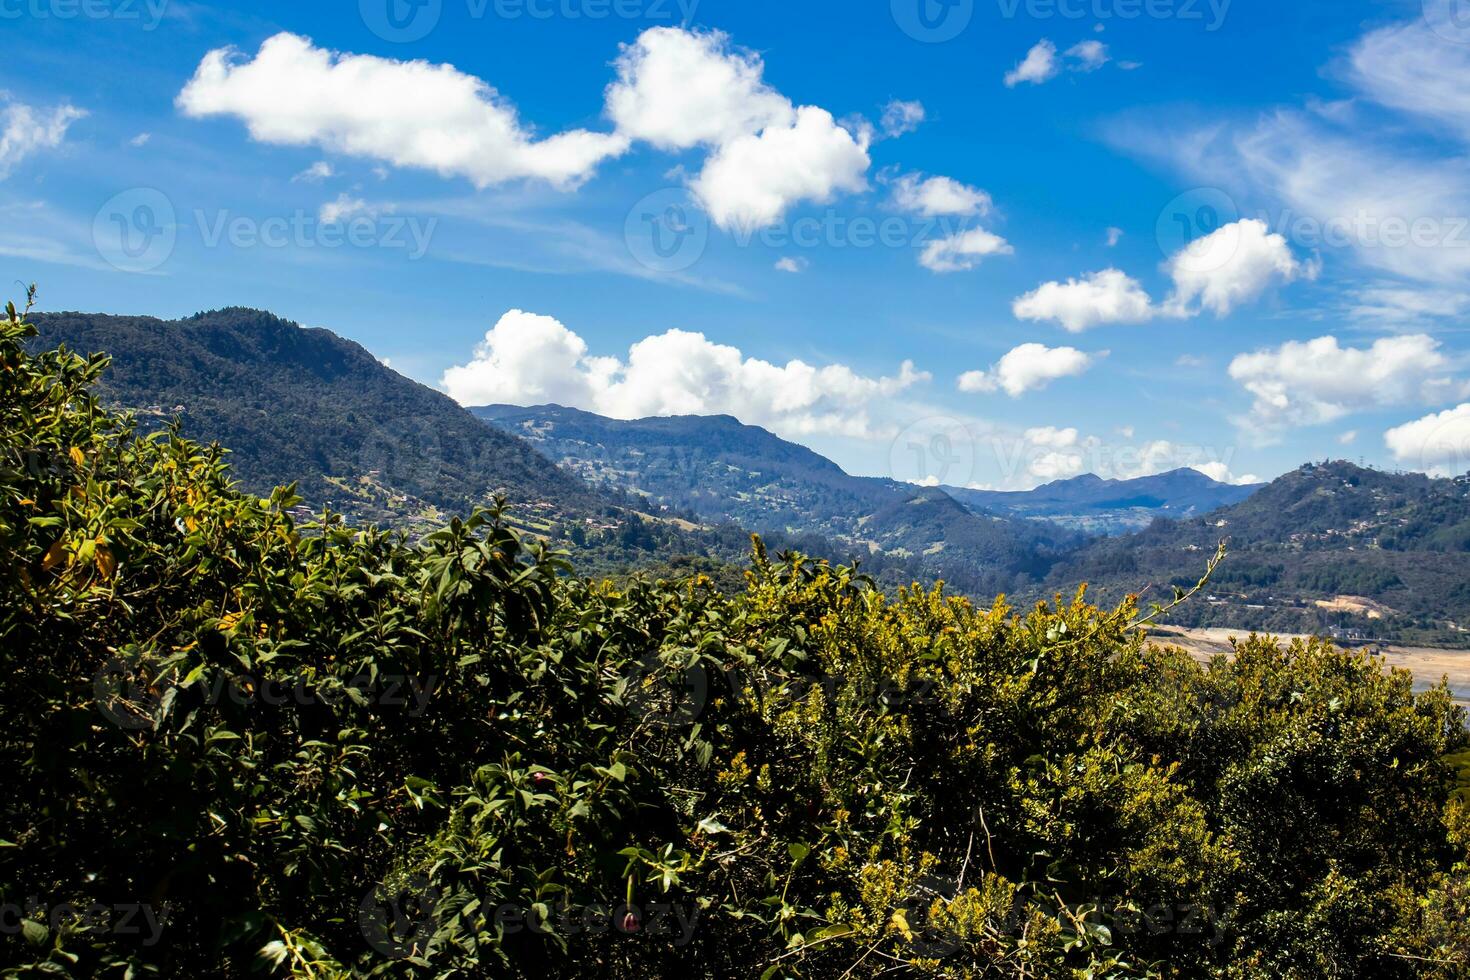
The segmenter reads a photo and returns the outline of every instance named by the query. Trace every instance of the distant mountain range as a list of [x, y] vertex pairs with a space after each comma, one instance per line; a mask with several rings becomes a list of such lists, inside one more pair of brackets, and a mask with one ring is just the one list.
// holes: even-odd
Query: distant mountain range
[[945, 492], [973, 510], [1028, 519], [1041, 519], [1089, 534], [1118, 534], [1143, 529], [1159, 518], [1175, 520], [1198, 516], [1247, 499], [1263, 486], [1222, 484], [1196, 470], [1187, 468], [1129, 480], [1106, 480], [1091, 474], [1051, 483], [1026, 492], [985, 491], [944, 486]]
[[1138, 592], [1167, 601], [1174, 586], [1194, 584], [1221, 538], [1229, 538], [1231, 554], [1204, 596], [1173, 614], [1173, 623], [1298, 632], [1336, 630], [1340, 636], [1470, 646], [1470, 481], [1389, 474], [1341, 463], [1306, 466], [1263, 487], [1228, 487], [1190, 469], [1124, 482], [1082, 476], [1019, 494], [919, 486], [852, 476], [817, 453], [725, 416], [617, 421], [557, 406], [462, 408], [442, 394], [396, 374], [355, 343], [254, 310], [226, 309], [177, 321], [85, 314], [36, 315], [42, 345], [111, 355], [101, 395], [135, 412], [144, 428], [178, 424], [184, 436], [228, 446], [236, 477], [254, 493], [295, 481], [311, 510], [330, 506], [352, 519], [420, 531], [504, 492], [525, 530], [575, 552], [580, 570], [595, 574], [639, 567], [670, 575], [704, 570], [735, 587], [749, 529], [767, 535], [770, 544], [844, 561], [857, 557], [884, 587], [944, 578], [954, 590], [984, 599], [1004, 591], [1021, 603], [1067, 593], [1086, 581], [1101, 602]]
[[840, 550], [863, 558], [873, 571], [894, 582], [941, 577], [960, 590], [978, 593], [1012, 590], [1045, 574], [1055, 559], [1083, 544], [1081, 536], [1059, 526], [970, 511], [944, 492], [886, 479], [853, 477], [819, 454], [727, 416], [652, 418], [624, 422], [557, 405], [527, 408], [498, 405], [469, 409], [474, 414], [507, 433], [524, 438], [569, 471], [593, 485], [644, 496], [653, 504], [704, 522], [731, 522], [767, 534], [816, 535], [837, 544]]

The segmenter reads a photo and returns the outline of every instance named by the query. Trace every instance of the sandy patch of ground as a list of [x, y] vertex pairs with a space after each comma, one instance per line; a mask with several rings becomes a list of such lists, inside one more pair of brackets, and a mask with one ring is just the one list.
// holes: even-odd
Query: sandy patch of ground
[[[1414, 674], [1417, 688], [1426, 689], [1436, 684], [1443, 678], [1447, 679], [1457, 701], [1470, 705], [1470, 651], [1398, 646], [1383, 646], [1374, 648], [1389, 666], [1408, 669]], [[1218, 655], [1231, 655], [1230, 638], [1246, 639], [1250, 632], [1227, 629], [1187, 629], [1166, 626], [1152, 628], [1150, 640], [1161, 645], [1178, 646], [1202, 663]], [[1289, 642], [1294, 637], [1282, 636], [1283, 641]]]

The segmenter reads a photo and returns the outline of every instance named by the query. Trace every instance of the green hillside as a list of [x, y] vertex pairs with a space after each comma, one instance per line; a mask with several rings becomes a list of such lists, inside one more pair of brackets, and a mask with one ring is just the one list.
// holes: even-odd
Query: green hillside
[[1302, 633], [1327, 631], [1352, 640], [1385, 638], [1450, 646], [1470, 645], [1470, 479], [1432, 479], [1420, 474], [1391, 474], [1340, 462], [1307, 465], [1270, 483], [1247, 500], [1200, 519], [1177, 522], [1159, 521], [1142, 533], [1092, 544], [1053, 567], [1047, 585], [1064, 590], [1087, 581], [1101, 600], [1108, 601], [1151, 585], [1160, 593], [1195, 580], [1200, 558], [1228, 538], [1231, 555], [1214, 579], [1207, 601], [1188, 606], [1176, 615], [1177, 624]]

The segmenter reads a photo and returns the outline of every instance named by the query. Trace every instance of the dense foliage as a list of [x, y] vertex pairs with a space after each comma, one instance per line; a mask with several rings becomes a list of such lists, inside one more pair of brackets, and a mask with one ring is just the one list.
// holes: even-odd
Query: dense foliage
[[852, 570], [756, 549], [744, 592], [727, 597], [699, 576], [679, 584], [612, 584], [573, 577], [554, 554], [528, 547], [496, 508], [453, 522], [415, 543], [383, 531], [293, 521], [290, 488], [260, 499], [235, 489], [220, 454], [163, 431], [143, 436], [92, 397], [105, 359], [22, 347], [32, 331], [13, 310], [0, 332], [0, 694], [8, 719], [0, 749], [0, 966], [7, 976], [1100, 977], [1455, 977], [1470, 963], [1470, 826], [1442, 758], [1467, 748], [1462, 715], [1442, 689], [1415, 696], [1409, 675], [1327, 645], [1252, 640], [1208, 668], [1143, 644], [1131, 602], [1106, 612], [1078, 600], [1019, 613], [915, 588], [887, 598]]

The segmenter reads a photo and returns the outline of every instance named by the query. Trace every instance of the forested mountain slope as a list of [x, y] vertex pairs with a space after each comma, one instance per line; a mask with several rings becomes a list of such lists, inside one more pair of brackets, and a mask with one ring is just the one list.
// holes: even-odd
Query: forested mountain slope
[[1183, 625], [1212, 625], [1296, 632], [1332, 630], [1347, 638], [1393, 638], [1460, 645], [1467, 642], [1470, 623], [1470, 479], [1432, 479], [1421, 474], [1392, 474], [1340, 462], [1307, 465], [1276, 480], [1245, 501], [1202, 518], [1178, 522], [1158, 521], [1143, 533], [1096, 542], [1053, 567], [1047, 585], [1058, 589], [1089, 581], [1100, 599], [1116, 597], [1152, 584], [1162, 591], [1196, 581], [1205, 560], [1223, 538], [1229, 540], [1230, 556], [1213, 579], [1211, 596], [1177, 611], [1175, 620]]

